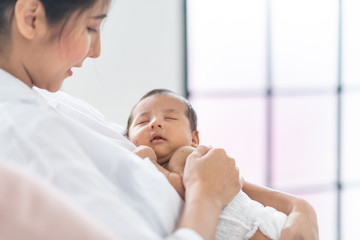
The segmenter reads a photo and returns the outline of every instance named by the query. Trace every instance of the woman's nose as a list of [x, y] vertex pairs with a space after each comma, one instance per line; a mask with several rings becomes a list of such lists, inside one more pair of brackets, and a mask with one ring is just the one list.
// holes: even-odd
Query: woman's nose
[[97, 35], [96, 37], [91, 44], [88, 55], [88, 57], [93, 58], [98, 58], [100, 56], [101, 50], [101, 44], [100, 35]]

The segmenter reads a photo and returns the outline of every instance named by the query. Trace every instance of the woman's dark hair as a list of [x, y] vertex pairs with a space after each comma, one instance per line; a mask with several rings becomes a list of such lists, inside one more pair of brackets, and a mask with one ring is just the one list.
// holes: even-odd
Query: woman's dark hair
[[[43, 4], [45, 11], [47, 21], [49, 25], [63, 24], [61, 30], [62, 31], [66, 23], [69, 18], [74, 12], [79, 11], [80, 15], [84, 11], [90, 8], [99, 1], [103, 1], [104, 4], [109, 2], [111, 0], [38, 0]], [[17, 0], [0, 0], [0, 40], [2, 40], [9, 35], [10, 31], [11, 22], [14, 15], [14, 8]]]
[[[124, 135], [129, 138], [129, 129], [133, 121], [132, 116], [133, 111], [135, 108], [142, 100], [154, 95], [168, 94], [171, 95], [179, 96], [180, 95], [178, 95], [172, 91], [167, 89], [155, 89], [148, 92], [140, 99], [136, 105], [132, 108], [131, 113], [128, 119], [127, 126]], [[187, 117], [189, 121], [191, 131], [196, 131], [197, 129], [197, 115], [191, 104], [187, 99], [180, 96], [186, 105], [187, 105]]]
[[9, 32], [12, 18], [13, 18], [14, 7], [16, 2], [16, 0], [1, 0], [0, 3], [0, 40], [2, 40], [3, 40], [4, 36], [7, 36]]

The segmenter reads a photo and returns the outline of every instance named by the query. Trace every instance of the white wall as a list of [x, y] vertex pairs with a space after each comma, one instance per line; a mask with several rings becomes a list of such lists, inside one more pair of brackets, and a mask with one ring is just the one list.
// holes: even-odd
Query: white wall
[[144, 93], [154, 88], [168, 88], [179, 93], [183, 93], [183, 40], [182, 31], [183, 15], [182, 0], [113, 0], [113, 4], [108, 17], [102, 28], [102, 53], [100, 58], [86, 60], [82, 68], [74, 69], [74, 75], [64, 81], [63, 90], [88, 102], [94, 106], [110, 119], [124, 125], [132, 107]]

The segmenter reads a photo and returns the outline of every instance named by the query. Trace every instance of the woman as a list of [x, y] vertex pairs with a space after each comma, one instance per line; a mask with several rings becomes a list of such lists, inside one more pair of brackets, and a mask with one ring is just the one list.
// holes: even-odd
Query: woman
[[[31, 89], [34, 86], [53, 92], [58, 91], [65, 78], [72, 75], [71, 67], [80, 67], [86, 57], [97, 58], [100, 54], [100, 26], [108, 11], [110, 0], [3, 0], [0, 4], [0, 156], [18, 168], [39, 177], [68, 200], [112, 234], [121, 239], [212, 239], [215, 233], [217, 220], [221, 210], [241, 188], [238, 170], [233, 159], [220, 149], [212, 149], [202, 146], [195, 150], [189, 159], [184, 175], [184, 184], [186, 188], [186, 200], [184, 204], [171, 186], [150, 162], [143, 161], [128, 150], [114, 143], [107, 138], [88, 129], [82, 125], [65, 118], [40, 99]], [[282, 235], [282, 239], [293, 239], [298, 234], [305, 234], [306, 239], [316, 239], [316, 224], [311, 207], [298, 200], [279, 193], [277, 204], [287, 202], [292, 212]], [[247, 186], [258, 197], [267, 192], [254, 186]], [[304, 223], [300, 220], [309, 219], [315, 224]]]

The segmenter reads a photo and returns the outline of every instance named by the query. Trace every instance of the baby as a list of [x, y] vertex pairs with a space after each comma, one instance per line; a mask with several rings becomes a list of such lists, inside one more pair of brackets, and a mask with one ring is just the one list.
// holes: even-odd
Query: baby
[[[144, 95], [134, 107], [130, 115], [125, 135], [138, 147], [134, 152], [139, 156], [143, 158], [149, 158], [164, 175], [179, 194], [184, 200], [185, 191], [182, 180], [185, 165], [187, 157], [199, 144], [199, 133], [197, 130], [197, 119], [196, 114], [189, 101], [182, 97], [166, 89], [155, 89]], [[227, 205], [220, 216], [216, 234], [216, 239], [258, 239], [279, 239], [281, 230], [286, 220], [287, 215], [270, 207], [265, 207], [258, 202], [251, 200], [244, 192], [240, 191], [238, 195]]]

